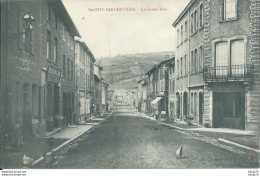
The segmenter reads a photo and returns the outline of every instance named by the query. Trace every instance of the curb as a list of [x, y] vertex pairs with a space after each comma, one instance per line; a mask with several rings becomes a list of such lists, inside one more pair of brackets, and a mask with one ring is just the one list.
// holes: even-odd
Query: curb
[[[161, 122], [155, 119], [154, 120], [146, 117], [146, 116], [141, 114], [141, 116], [147, 119], [158, 123], [162, 125], [170, 127], [174, 129], [182, 130], [186, 131], [184, 130], [188, 131], [189, 130], [176, 126]], [[134, 110], [130, 108], [130, 110], [134, 113], [136, 112]]]
[[66, 141], [60, 145], [50, 151], [46, 153], [45, 157], [42, 156], [34, 161], [31, 165], [32, 168], [37, 168], [37, 166], [39, 166], [45, 161], [50, 162], [52, 158], [53, 157], [60, 151], [67, 146], [86, 133], [88, 133], [88, 131], [90, 131], [97, 126], [98, 126], [108, 119], [113, 113], [115, 111], [112, 111], [111, 114], [107, 115], [107, 117], [105, 118], [96, 125], [94, 125], [90, 128], [82, 132], [70, 139]]
[[253, 152], [260, 153], [260, 150], [250, 147], [245, 146], [231, 141], [221, 138], [216, 139], [220, 142], [230, 145], [238, 147], [244, 149], [249, 150]]

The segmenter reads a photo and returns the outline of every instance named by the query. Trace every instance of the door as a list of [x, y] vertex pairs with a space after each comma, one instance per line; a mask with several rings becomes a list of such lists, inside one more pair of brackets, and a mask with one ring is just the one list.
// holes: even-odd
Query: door
[[223, 102], [222, 93], [216, 92], [214, 93], [213, 94], [213, 126], [214, 128], [218, 128], [221, 127], [221, 123], [223, 116]]
[[203, 123], [203, 95], [200, 91], [199, 96], [199, 124], [202, 125]]
[[27, 141], [31, 139], [32, 135], [32, 115], [30, 107], [29, 90], [29, 84], [24, 83], [23, 86], [23, 137], [24, 141]]

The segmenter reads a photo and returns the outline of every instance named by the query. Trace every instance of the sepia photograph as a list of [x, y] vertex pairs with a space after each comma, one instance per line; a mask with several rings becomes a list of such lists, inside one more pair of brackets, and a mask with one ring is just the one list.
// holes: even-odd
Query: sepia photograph
[[[0, 166], [2, 176], [27, 176], [30, 172], [49, 171], [46, 175], [59, 169], [62, 175], [90, 172], [94, 169], [125, 170], [124, 175], [138, 169], [147, 170], [153, 175], [169, 169], [177, 175], [189, 170], [189, 175], [199, 170], [212, 174], [227, 169], [240, 169], [240, 173], [247, 176], [258, 176], [259, 164], [259, 110], [260, 8], [260, 0], [1, 0], [1, 129], [1, 162]], [[102, 175], [107, 173], [103, 170]]]

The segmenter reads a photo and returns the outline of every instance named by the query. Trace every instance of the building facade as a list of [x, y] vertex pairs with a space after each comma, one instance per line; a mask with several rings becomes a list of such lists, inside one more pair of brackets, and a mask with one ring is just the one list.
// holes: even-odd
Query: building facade
[[102, 115], [103, 115], [108, 112], [109, 108], [108, 99], [108, 89], [109, 85], [103, 81], [102, 82]]
[[219, 0], [215, 1], [209, 0], [192, 0], [172, 25], [176, 28], [177, 37], [176, 60], [176, 81], [175, 85], [177, 100], [177, 117], [191, 119], [194, 123], [213, 127], [232, 128], [250, 130], [258, 130], [258, 120], [259, 106], [258, 102], [259, 98], [259, 58], [259, 40], [259, 28], [255, 27], [259, 24], [259, 8], [259, 2], [251, 0]]
[[76, 123], [82, 123], [92, 116], [93, 110], [93, 101], [94, 96], [93, 91], [94, 93], [93, 86], [94, 81], [93, 72], [93, 65], [95, 61], [95, 59], [93, 55], [85, 43], [79, 38], [75, 38], [75, 73], [76, 77], [75, 82], [76, 89], [75, 93], [76, 101], [76, 109], [75, 113], [76, 117]]
[[[45, 136], [47, 132], [51, 132], [56, 128], [60, 128], [73, 123], [74, 101], [74, 45], [73, 38], [80, 35], [66, 10], [61, 1], [25, 1], [21, 2], [15, 1], [4, 1], [2, 4], [4, 9], [1, 13], [6, 19], [3, 26], [2, 36], [4, 36], [2, 46], [3, 48], [1, 70], [3, 75], [1, 88], [3, 97], [1, 104], [3, 110], [2, 119], [4, 126], [4, 136], [12, 138], [11, 144], [20, 144], [29, 140], [33, 137], [41, 136]], [[29, 17], [33, 23], [28, 24]], [[65, 110], [70, 109], [70, 114]]]
[[101, 73], [103, 69], [102, 67], [94, 64], [94, 114], [99, 116], [100, 114], [101, 116], [102, 108], [102, 80]]

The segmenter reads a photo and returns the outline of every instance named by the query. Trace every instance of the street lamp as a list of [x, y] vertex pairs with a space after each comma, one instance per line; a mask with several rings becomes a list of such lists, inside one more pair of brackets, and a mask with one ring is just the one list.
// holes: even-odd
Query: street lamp
[[7, 37], [7, 41], [10, 42], [16, 39], [22, 35], [32, 30], [33, 28], [33, 24], [34, 24], [36, 20], [34, 18], [31, 14], [32, 13], [28, 12], [23, 16], [22, 21], [23, 19], [23, 28], [26, 30], [23, 32], [13, 33], [1, 34], [2, 35], [1, 37], [7, 36], [5, 37]]
[[28, 13], [24, 15], [23, 20], [24, 24], [24, 28], [27, 29], [32, 30], [33, 28], [33, 26], [32, 26], [35, 21], [36, 21], [33, 16], [32, 16], [30, 12], [26, 12]]

